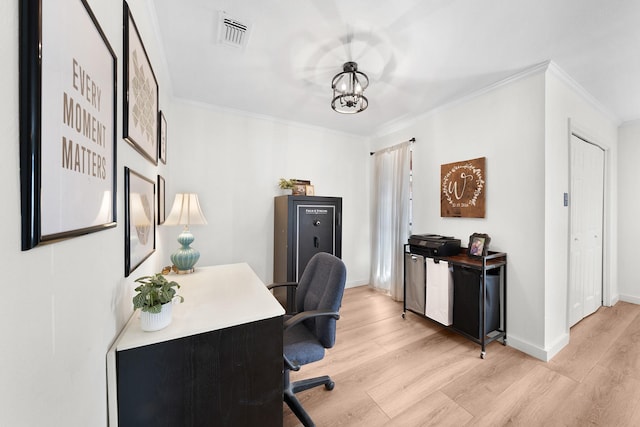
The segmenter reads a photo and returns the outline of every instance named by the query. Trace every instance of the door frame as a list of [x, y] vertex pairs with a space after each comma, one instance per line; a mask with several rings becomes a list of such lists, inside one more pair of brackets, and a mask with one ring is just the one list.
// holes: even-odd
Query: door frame
[[[601, 143], [600, 140], [574, 121], [569, 119], [568, 133], [567, 138], [568, 160], [568, 181], [569, 191], [571, 188], [571, 180], [573, 171], [571, 165], [571, 139], [573, 135], [587, 143], [593, 145], [603, 150], [604, 157], [603, 174], [604, 183], [602, 241], [602, 306], [609, 306], [613, 305], [611, 290], [611, 257], [612, 243], [611, 239], [613, 235], [611, 228], [611, 214], [610, 210], [612, 185], [610, 176], [611, 160], [611, 152], [610, 148]], [[571, 221], [571, 198], [569, 198], [569, 209], [567, 209], [567, 261], [567, 286], [566, 319], [567, 330], [570, 330], [570, 306], [571, 302], [570, 275]]]

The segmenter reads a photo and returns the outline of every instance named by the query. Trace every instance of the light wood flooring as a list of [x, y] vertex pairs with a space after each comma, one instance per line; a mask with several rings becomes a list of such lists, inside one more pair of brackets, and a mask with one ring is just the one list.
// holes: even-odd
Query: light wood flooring
[[[336, 382], [334, 391], [327, 391], [322, 387], [298, 393], [298, 397], [318, 426], [504, 426], [640, 426], [640, 306], [621, 302], [612, 307], [604, 307], [572, 328], [570, 343], [548, 364], [498, 342], [488, 344], [486, 359], [479, 358], [480, 346], [410, 312], [405, 320], [401, 319], [402, 304], [364, 286], [345, 290], [335, 348], [328, 350], [324, 360], [305, 366], [292, 376], [292, 380], [327, 374]], [[302, 425], [284, 404], [284, 427]]]

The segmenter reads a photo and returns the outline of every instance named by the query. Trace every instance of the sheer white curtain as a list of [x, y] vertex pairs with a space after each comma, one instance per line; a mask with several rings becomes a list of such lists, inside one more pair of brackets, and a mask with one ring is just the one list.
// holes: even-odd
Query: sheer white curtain
[[388, 292], [394, 300], [403, 300], [403, 247], [409, 236], [409, 224], [410, 220], [409, 207], [410, 185], [410, 141], [392, 147], [378, 151], [374, 155], [373, 200], [372, 243], [371, 277], [370, 282], [373, 287]]

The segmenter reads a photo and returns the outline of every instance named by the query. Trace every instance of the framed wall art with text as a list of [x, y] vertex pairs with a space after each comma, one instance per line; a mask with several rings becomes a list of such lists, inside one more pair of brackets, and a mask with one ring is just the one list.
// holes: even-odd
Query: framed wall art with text
[[117, 60], [115, 54], [86, 0], [22, 0], [20, 4], [20, 34], [19, 55], [20, 83], [20, 172], [22, 227], [22, 250], [28, 250], [40, 245], [116, 226], [116, 90]]
[[441, 217], [452, 217], [485, 218], [486, 168], [486, 157], [479, 158], [441, 165]]

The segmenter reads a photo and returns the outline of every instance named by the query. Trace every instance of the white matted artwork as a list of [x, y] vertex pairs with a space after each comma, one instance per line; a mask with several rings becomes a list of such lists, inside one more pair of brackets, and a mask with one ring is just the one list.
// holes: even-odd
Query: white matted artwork
[[125, 166], [125, 278], [155, 251], [155, 182], [130, 169]]
[[27, 250], [41, 244], [102, 230], [116, 225], [116, 90], [117, 62], [115, 54], [87, 2], [83, 0], [60, 0], [54, 1], [27, 1], [21, 8], [20, 79], [21, 175], [22, 231], [22, 249]]
[[158, 152], [158, 119], [159, 115], [158, 94], [158, 84], [145, 48], [132, 15], [126, 2], [124, 2], [124, 35], [125, 57], [123, 63], [124, 86], [123, 137], [129, 143], [141, 154], [157, 166]]

